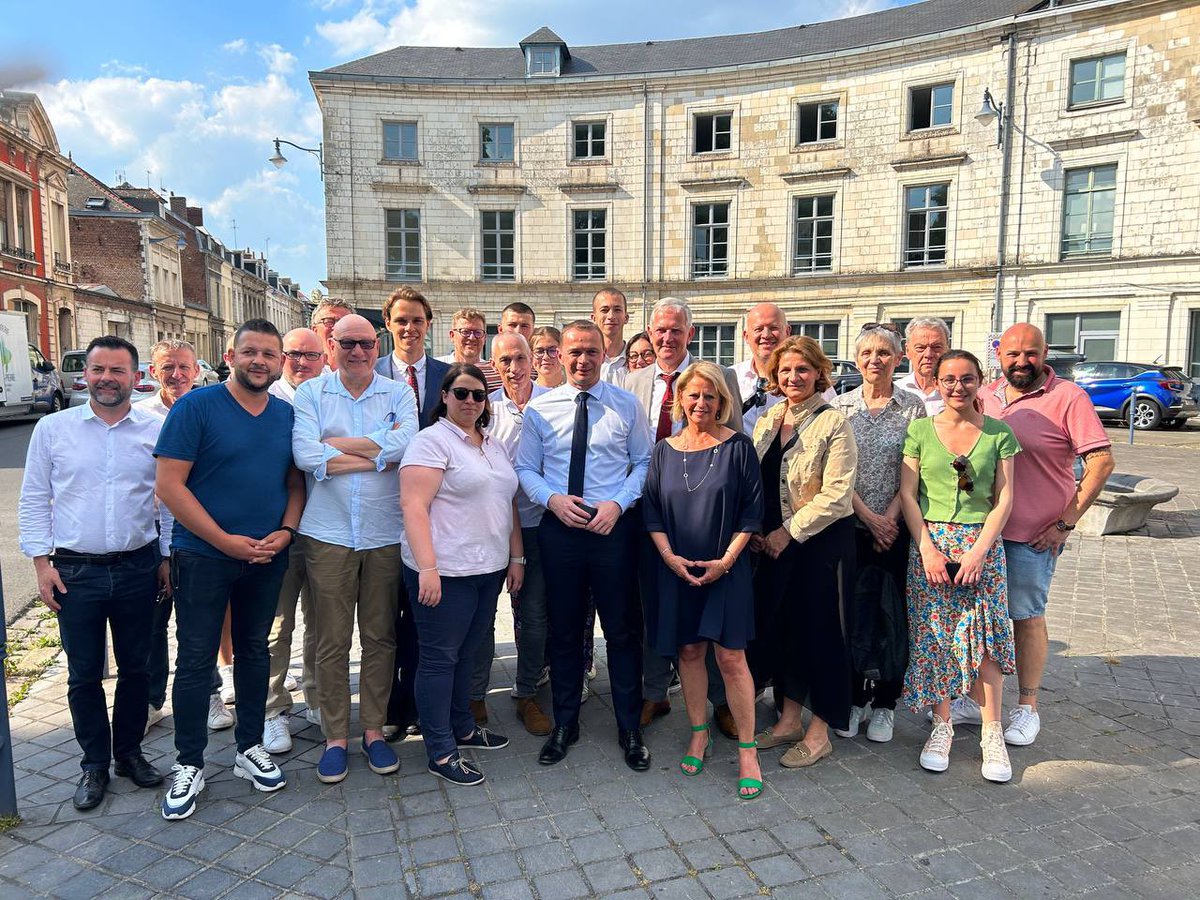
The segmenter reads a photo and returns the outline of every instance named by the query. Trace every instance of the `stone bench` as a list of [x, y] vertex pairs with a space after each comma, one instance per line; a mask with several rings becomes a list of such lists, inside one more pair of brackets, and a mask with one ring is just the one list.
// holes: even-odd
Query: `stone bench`
[[1082, 534], [1097, 536], [1130, 532], [1145, 525], [1151, 512], [1156, 505], [1170, 501], [1180, 492], [1176, 485], [1152, 477], [1113, 473], [1107, 480], [1104, 488], [1096, 500], [1078, 523], [1077, 530]]

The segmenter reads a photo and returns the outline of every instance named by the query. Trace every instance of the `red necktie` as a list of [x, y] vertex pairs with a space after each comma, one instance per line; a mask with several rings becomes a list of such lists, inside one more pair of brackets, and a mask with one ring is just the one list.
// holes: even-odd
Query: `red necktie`
[[420, 407], [420, 395], [418, 385], [416, 378], [416, 371], [414, 365], [408, 365], [407, 370], [407, 381], [414, 392], [416, 398], [418, 411]]
[[659, 413], [655, 438], [656, 442], [670, 436], [673, 430], [673, 423], [671, 414], [673, 402], [673, 385], [678, 373], [671, 373], [658, 376], [665, 381], [666, 387]]

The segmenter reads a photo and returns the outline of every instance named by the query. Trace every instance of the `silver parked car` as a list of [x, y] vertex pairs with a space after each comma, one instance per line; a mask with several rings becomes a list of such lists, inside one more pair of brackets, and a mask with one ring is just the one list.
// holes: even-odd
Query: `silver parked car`
[[[85, 350], [72, 350], [64, 354], [62, 371], [64, 379], [64, 387], [69, 389], [69, 406], [73, 407], [88, 403], [89, 393], [83, 373]], [[141, 378], [135, 387], [131, 397], [131, 402], [138, 402], [154, 396], [162, 386], [148, 374], [148, 363], [140, 363]]]

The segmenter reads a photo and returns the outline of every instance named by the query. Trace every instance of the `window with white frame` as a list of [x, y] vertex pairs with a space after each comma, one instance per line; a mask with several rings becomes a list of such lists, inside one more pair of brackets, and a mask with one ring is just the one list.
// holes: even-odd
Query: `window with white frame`
[[1117, 164], [1109, 164], [1069, 170], [1065, 171], [1061, 249], [1063, 257], [1111, 254], [1113, 244]]
[[594, 121], [590, 122], [573, 122], [573, 158], [578, 160], [589, 159], [603, 159], [606, 155], [606, 121]]
[[694, 132], [693, 153], [698, 154], [727, 151], [731, 150], [732, 124], [732, 113], [728, 112], [707, 114], [697, 114], [694, 118]]
[[481, 213], [481, 279], [487, 281], [515, 281], [515, 212], [511, 210], [486, 210]]
[[1055, 346], [1075, 347], [1077, 352], [1086, 356], [1089, 362], [1116, 360], [1121, 318], [1119, 310], [1081, 313], [1047, 314], [1045, 334], [1047, 344]]
[[953, 102], [954, 86], [952, 82], [911, 88], [909, 92], [909, 131], [931, 128], [950, 126], [953, 121]]
[[839, 102], [835, 100], [819, 102], [798, 104], [797, 144], [801, 145], [832, 141], [838, 137], [838, 124]]
[[576, 281], [603, 280], [607, 278], [606, 209], [573, 210], [573, 276]]
[[480, 134], [481, 146], [480, 157], [482, 161], [495, 162], [510, 162], [514, 160], [514, 125], [510, 123], [485, 123], [480, 125]]
[[911, 267], [946, 264], [949, 184], [945, 183], [909, 187], [905, 189], [905, 211], [906, 221], [904, 255], [904, 265]]
[[422, 275], [420, 245], [420, 209], [388, 209], [386, 213], [386, 278], [390, 280], [420, 279]]
[[732, 324], [697, 324], [693, 339], [689, 345], [688, 349], [693, 358], [713, 362], [723, 366], [731, 366], [734, 362], [736, 326]]
[[559, 71], [559, 53], [557, 47], [533, 47], [529, 49], [528, 62], [528, 74], [533, 75], [557, 75]]
[[795, 198], [795, 234], [792, 269], [793, 274], [832, 270], [833, 223], [834, 195], [826, 195], [799, 197]]
[[729, 225], [729, 203], [724, 203], [695, 204], [693, 208], [693, 236], [692, 275], [696, 278], [718, 277], [728, 275]]
[[383, 158], [387, 160], [416, 161], [418, 157], [417, 146], [417, 122], [383, 122]]
[[798, 336], [806, 336], [816, 340], [826, 355], [832, 358], [838, 355], [840, 344], [840, 324], [836, 322], [791, 322], [791, 335]]
[[1076, 108], [1098, 103], [1104, 103], [1123, 99], [1125, 91], [1126, 56], [1124, 52], [1070, 61], [1070, 87], [1069, 108]]

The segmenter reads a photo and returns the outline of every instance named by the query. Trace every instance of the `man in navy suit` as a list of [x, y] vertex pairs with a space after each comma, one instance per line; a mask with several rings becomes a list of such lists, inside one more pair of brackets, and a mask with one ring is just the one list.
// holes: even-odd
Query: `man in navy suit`
[[[419, 425], [422, 429], [430, 425], [432, 411], [437, 405], [442, 383], [450, 365], [425, 354], [425, 339], [433, 316], [430, 304], [420, 292], [406, 286], [397, 289], [389, 297], [383, 309], [384, 323], [394, 342], [394, 351], [376, 362], [375, 369], [379, 374], [410, 386], [416, 394], [419, 412]], [[391, 740], [419, 732], [414, 694], [414, 681], [419, 655], [417, 638], [407, 591], [401, 581], [396, 622], [396, 672], [388, 704], [387, 723], [383, 729], [385, 738]]]

